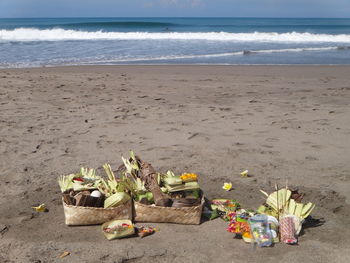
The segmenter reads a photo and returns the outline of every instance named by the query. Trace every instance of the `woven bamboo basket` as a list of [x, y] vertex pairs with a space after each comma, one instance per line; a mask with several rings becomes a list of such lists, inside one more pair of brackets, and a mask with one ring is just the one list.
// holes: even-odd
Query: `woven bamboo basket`
[[92, 207], [88, 207], [68, 205], [63, 201], [64, 212], [65, 216], [65, 221], [66, 225], [88, 225], [101, 224], [114, 219], [127, 219], [132, 220], [132, 201], [130, 200], [123, 204], [116, 207], [108, 208]]
[[172, 207], [164, 207], [148, 205], [142, 204], [138, 202], [134, 201], [134, 222], [142, 222], [165, 223], [171, 223], [184, 224], [195, 225], [200, 224], [202, 211], [204, 203], [204, 198], [202, 198], [201, 204], [197, 206], [189, 207], [178, 208]]

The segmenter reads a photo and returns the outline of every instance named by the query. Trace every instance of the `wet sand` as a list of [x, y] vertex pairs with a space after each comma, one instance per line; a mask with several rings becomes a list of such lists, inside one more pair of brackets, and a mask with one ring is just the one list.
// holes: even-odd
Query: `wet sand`
[[[349, 190], [350, 182], [350, 66], [87, 66], [77, 67], [23, 69], [0, 69], [0, 262], [245, 262], [346, 262], [350, 255], [350, 194]], [[202, 188], [208, 198], [236, 198], [245, 208], [257, 208], [263, 199], [259, 189], [273, 191], [275, 183], [298, 188], [306, 194], [305, 200], [316, 203], [313, 218], [325, 224], [307, 226], [299, 240], [299, 246], [276, 245], [275, 247], [255, 250], [226, 231], [227, 224], [219, 219], [196, 226], [165, 224], [148, 224], [160, 228], [159, 232], [143, 239], [135, 238], [107, 241], [102, 234], [100, 226], [80, 227], [65, 227], [63, 211], [57, 179], [59, 175], [77, 171], [81, 165], [98, 168], [107, 161], [115, 168], [121, 163], [120, 155], [127, 153], [131, 148], [161, 172], [171, 169], [178, 173], [189, 171], [199, 174]], [[46, 202], [49, 213], [34, 213], [30, 206]], [[234, 190], [226, 193], [222, 188], [223, 182], [233, 182]], [[247, 168], [253, 177], [241, 178], [238, 173]], [[64, 251], [70, 251], [70, 255], [63, 259], [57, 257]]]

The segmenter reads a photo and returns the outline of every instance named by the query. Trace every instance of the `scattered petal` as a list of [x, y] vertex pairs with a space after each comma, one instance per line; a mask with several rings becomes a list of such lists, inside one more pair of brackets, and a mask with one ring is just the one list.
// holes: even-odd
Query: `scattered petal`
[[62, 253], [59, 257], [59, 258], [63, 258], [71, 254], [69, 253], [71, 252], [66, 251]]
[[242, 172], [239, 174], [243, 177], [248, 177], [248, 170], [246, 170]]
[[227, 183], [225, 182], [222, 188], [227, 191], [230, 191], [232, 188], [232, 183]]
[[35, 209], [36, 212], [45, 212], [46, 210], [46, 205], [45, 204], [41, 204], [41, 205], [35, 207], [35, 206], [31, 208]]

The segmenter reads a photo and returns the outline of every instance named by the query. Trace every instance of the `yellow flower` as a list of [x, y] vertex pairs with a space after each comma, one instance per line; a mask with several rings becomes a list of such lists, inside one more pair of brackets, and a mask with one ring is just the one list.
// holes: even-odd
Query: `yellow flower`
[[232, 188], [232, 183], [227, 183], [225, 182], [222, 188], [227, 191], [230, 191]]
[[41, 204], [41, 205], [35, 207], [31, 207], [37, 211], [35, 212], [45, 212], [46, 210], [46, 205], [45, 204]]
[[198, 176], [196, 174], [192, 173], [185, 173], [181, 175], [180, 178], [182, 180], [186, 182], [187, 181], [197, 181]]
[[243, 177], [247, 177], [248, 175], [248, 170], [246, 170], [242, 172], [239, 174]]

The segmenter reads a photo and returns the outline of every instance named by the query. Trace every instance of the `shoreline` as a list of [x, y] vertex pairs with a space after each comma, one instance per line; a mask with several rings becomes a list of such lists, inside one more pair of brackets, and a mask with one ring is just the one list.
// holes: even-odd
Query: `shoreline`
[[132, 66], [139, 67], [144, 67], [142, 66], [151, 67], [175, 67], [179, 66], [184, 67], [238, 67], [276, 67], [280, 66], [287, 67], [350, 67], [350, 64], [94, 64], [82, 65], [76, 64], [78, 65], [49, 65], [30, 67], [20, 67], [16, 68], [16, 67], [0, 68], [0, 70], [12, 70], [16, 69], [21, 70], [31, 69], [54, 68], [58, 69], [61, 68], [92, 67], [134, 67]]

